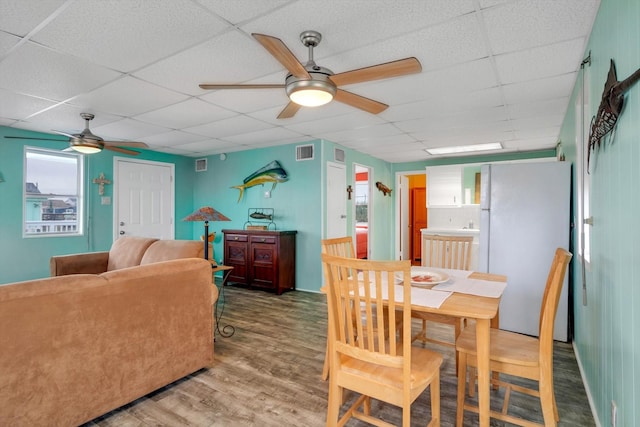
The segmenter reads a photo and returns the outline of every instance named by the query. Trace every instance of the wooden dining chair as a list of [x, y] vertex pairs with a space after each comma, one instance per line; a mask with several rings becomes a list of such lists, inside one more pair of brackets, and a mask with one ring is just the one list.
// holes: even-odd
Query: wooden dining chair
[[[400, 334], [388, 326], [396, 323], [396, 316], [403, 317], [404, 336], [409, 336], [411, 307], [410, 261], [374, 261], [332, 256], [324, 253], [322, 257], [323, 267], [328, 284], [328, 301], [330, 352], [330, 369], [327, 426], [344, 425], [348, 419], [353, 417], [378, 426], [393, 426], [371, 414], [371, 398], [402, 407], [402, 426], [409, 427], [411, 404], [430, 386], [431, 420], [429, 426], [440, 426], [440, 369], [443, 359], [442, 355], [426, 349], [412, 346], [410, 340], [402, 340]], [[340, 416], [344, 389], [360, 394], [351, 406]]]
[[[423, 266], [438, 268], [442, 268], [464, 270], [470, 270], [471, 260], [471, 249], [473, 240], [473, 236], [429, 235], [423, 235], [422, 251], [421, 256]], [[459, 336], [461, 329], [461, 323], [462, 319], [433, 313], [413, 313], [411, 317], [422, 320], [422, 328], [416, 335], [412, 336], [412, 342], [418, 340], [422, 341], [423, 343], [430, 342], [448, 346], [455, 347], [455, 340]], [[453, 326], [454, 330], [454, 336], [451, 342], [441, 340], [427, 336], [427, 321], [436, 322]]]
[[[543, 425], [507, 414], [511, 390], [538, 397], [541, 404], [545, 426], [555, 426], [559, 419], [554, 391], [553, 376], [553, 330], [559, 299], [568, 265], [573, 255], [562, 248], [558, 248], [553, 259], [547, 280], [541, 306], [539, 324], [539, 338], [497, 329], [490, 329], [490, 368], [493, 373], [492, 384], [506, 388], [502, 411], [490, 411], [490, 417], [521, 426]], [[475, 390], [476, 344], [475, 326], [471, 325], [463, 330], [457, 341], [456, 348], [459, 354], [457, 405], [457, 426], [462, 426], [464, 409], [478, 413], [478, 407], [465, 403], [465, 390], [467, 367], [469, 367], [469, 390], [472, 395]], [[509, 383], [499, 378], [500, 373], [538, 381], [538, 389], [535, 390]]]
[[[356, 254], [352, 237], [349, 236], [340, 237], [321, 240], [321, 252], [336, 256], [351, 258], [355, 258]], [[322, 374], [322, 378], [325, 382], [328, 378], [329, 368], [329, 362], [328, 358], [329, 352], [329, 347], [328, 336]]]

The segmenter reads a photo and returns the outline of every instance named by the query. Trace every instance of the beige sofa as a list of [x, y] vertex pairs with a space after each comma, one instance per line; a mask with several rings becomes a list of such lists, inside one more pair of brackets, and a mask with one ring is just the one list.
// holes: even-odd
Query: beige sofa
[[108, 252], [54, 257], [51, 261], [52, 274], [59, 276], [0, 286], [0, 426], [76, 426], [121, 406], [211, 364], [213, 360], [213, 328], [212, 305], [218, 293], [213, 290], [210, 262], [200, 258], [194, 242], [131, 238], [120, 238]]

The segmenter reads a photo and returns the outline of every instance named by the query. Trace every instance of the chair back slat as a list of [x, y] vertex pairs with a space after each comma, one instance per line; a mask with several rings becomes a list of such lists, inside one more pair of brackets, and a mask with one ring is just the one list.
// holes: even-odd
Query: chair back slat
[[471, 270], [471, 251], [473, 240], [472, 236], [433, 235], [432, 235], [423, 235], [423, 242], [422, 265], [431, 267], [452, 269]]

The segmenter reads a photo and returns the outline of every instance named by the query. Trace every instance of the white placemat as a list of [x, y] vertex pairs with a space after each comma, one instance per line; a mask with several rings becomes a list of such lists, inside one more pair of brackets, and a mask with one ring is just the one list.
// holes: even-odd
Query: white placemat
[[470, 294], [480, 296], [496, 298], [500, 297], [508, 284], [505, 282], [500, 282], [458, 277], [450, 277], [450, 280], [444, 283], [438, 284], [433, 287], [431, 290], [456, 292]]
[[[416, 305], [434, 308], [439, 308], [442, 304], [452, 293], [447, 291], [437, 291], [435, 290], [411, 287], [411, 304]], [[395, 301], [399, 303], [403, 302], [403, 285], [394, 285]], [[383, 289], [382, 299], [388, 300], [388, 288], [385, 286]], [[371, 289], [372, 297], [375, 297], [375, 287], [371, 284]]]

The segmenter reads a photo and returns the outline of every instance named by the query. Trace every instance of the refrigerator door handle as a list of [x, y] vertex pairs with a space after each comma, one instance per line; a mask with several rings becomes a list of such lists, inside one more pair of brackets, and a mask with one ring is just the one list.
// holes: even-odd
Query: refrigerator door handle
[[491, 201], [491, 165], [487, 164], [485, 165], [481, 165], [481, 171], [480, 210], [489, 210]]

